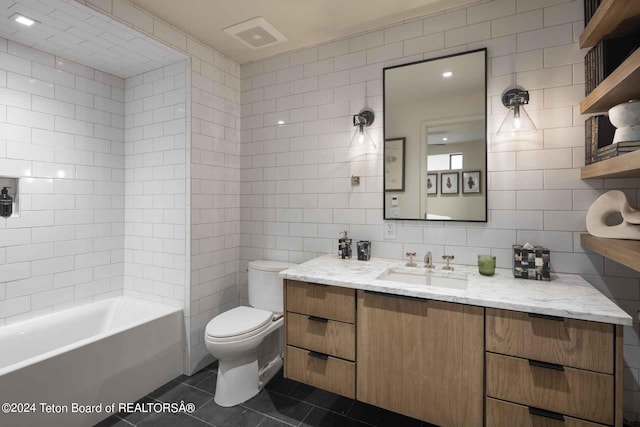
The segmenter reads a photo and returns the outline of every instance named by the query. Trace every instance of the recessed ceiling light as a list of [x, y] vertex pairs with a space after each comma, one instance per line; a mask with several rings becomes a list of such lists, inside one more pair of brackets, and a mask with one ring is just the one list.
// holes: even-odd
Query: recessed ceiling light
[[16, 13], [9, 18], [20, 24], [26, 26], [30, 27], [38, 21], [32, 19], [20, 14]]
[[442, 139], [443, 141], [447, 141], [449, 139], [447, 137], [443, 137]]
[[285, 123], [285, 121], [281, 120], [280, 119], [277, 123], [280, 125], [286, 124]]
[[450, 71], [447, 71], [442, 73], [442, 76], [446, 78], [450, 77], [454, 74]]

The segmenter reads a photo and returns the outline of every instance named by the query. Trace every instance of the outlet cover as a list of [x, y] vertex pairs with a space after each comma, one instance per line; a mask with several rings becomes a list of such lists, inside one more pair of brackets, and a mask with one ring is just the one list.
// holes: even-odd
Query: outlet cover
[[384, 223], [384, 239], [387, 240], [393, 240], [397, 239], [396, 227], [396, 223]]

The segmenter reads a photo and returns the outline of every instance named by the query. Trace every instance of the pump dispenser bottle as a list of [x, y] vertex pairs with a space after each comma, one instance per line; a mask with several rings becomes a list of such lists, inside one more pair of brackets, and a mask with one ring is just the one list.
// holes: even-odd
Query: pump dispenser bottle
[[4, 217], [6, 218], [11, 216], [13, 211], [13, 199], [8, 193], [8, 187], [4, 187], [0, 192], [0, 217]]

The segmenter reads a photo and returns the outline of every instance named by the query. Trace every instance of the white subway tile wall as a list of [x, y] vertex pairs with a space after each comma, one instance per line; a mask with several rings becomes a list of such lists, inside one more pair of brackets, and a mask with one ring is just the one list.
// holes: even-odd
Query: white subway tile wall
[[187, 155], [186, 145], [187, 125], [186, 112], [188, 63], [184, 60], [176, 63], [125, 79], [125, 118], [124, 170], [125, 186], [124, 213], [124, 294], [183, 307], [187, 296], [185, 271], [187, 210], [186, 205]]
[[208, 48], [199, 45], [197, 52], [210, 52], [211, 56], [192, 57], [191, 90], [192, 125], [191, 130], [191, 242], [190, 339], [191, 350], [190, 359], [192, 370], [211, 360], [204, 343], [204, 331], [207, 323], [218, 314], [239, 305], [238, 290], [240, 215], [240, 91], [239, 66]]
[[20, 216], [0, 220], [0, 326], [98, 299], [122, 294], [124, 263], [124, 207], [125, 203], [124, 164], [124, 80], [86, 67], [81, 75], [74, 72], [65, 59], [66, 68], [58, 67], [63, 61], [54, 56], [5, 39], [0, 40], [0, 176], [20, 177]]
[[[184, 308], [188, 343], [185, 352], [185, 372], [190, 373], [212, 360], [203, 343], [204, 326], [212, 317], [238, 304], [240, 189], [240, 66], [142, 10], [120, 0], [83, 1], [67, 10], [89, 6], [114, 19], [87, 18], [114, 44], [123, 42], [112, 30], [132, 28], [173, 47], [180, 53], [157, 55], [153, 48], [146, 53], [163, 61], [182, 56], [191, 58], [123, 80], [86, 66], [0, 38], [0, 175], [29, 177], [21, 182], [21, 218], [0, 219], [0, 326], [106, 296], [125, 294], [180, 305]], [[145, 51], [142, 35], [134, 48]], [[133, 69], [128, 62], [118, 69]]]
[[[186, 73], [186, 87], [190, 97], [186, 114], [187, 121], [186, 156], [188, 160], [185, 183], [185, 203], [187, 210], [185, 237], [187, 244], [185, 249], [186, 291], [184, 310], [188, 344], [185, 357], [185, 373], [193, 373], [213, 360], [204, 346], [204, 329], [209, 320], [219, 313], [238, 305], [238, 286], [240, 231], [239, 213], [240, 207], [240, 66], [217, 52], [145, 11], [123, 0], [75, 0], [157, 40], [190, 57], [191, 71]], [[152, 125], [143, 125], [143, 138], [159, 138], [159, 128]], [[155, 86], [150, 89], [143, 84], [134, 95], [152, 99]], [[163, 103], [172, 102], [173, 91], [163, 94]], [[148, 116], [140, 115], [138, 121], [149, 120]], [[156, 117], [160, 117], [166, 112], [158, 111]], [[163, 150], [157, 144], [154, 150]]]
[[[241, 66], [242, 112], [240, 190], [240, 278], [242, 302], [246, 302], [247, 264], [249, 260], [264, 259], [301, 262], [336, 250], [338, 233], [346, 228], [354, 239], [372, 239], [374, 256], [401, 259], [406, 251], [433, 252], [437, 259], [444, 253], [455, 254], [457, 263], [474, 264], [478, 253], [496, 254], [499, 267], [511, 268], [511, 245], [528, 241], [551, 248], [554, 271], [581, 274], [625, 309], [634, 319], [634, 326], [625, 329], [625, 414], [634, 420], [640, 412], [640, 352], [636, 311], [640, 306], [640, 274], [585, 251], [579, 245], [579, 234], [585, 230], [584, 216], [591, 203], [608, 188], [625, 188], [634, 206], [638, 199], [639, 180], [579, 180], [579, 167], [584, 164], [584, 116], [580, 115], [578, 104], [584, 93], [583, 55], [587, 52], [578, 48], [577, 38], [583, 27], [582, 0], [494, 0], [452, 10]], [[398, 240], [383, 240], [382, 183], [382, 67], [476, 49], [488, 47], [488, 123], [488, 180], [489, 220], [486, 224], [396, 221]], [[530, 91], [531, 101], [527, 109], [540, 131], [516, 142], [496, 137], [495, 132], [507, 110], [500, 103], [501, 92], [515, 83]], [[373, 132], [378, 148], [366, 151], [348, 146], [352, 130], [351, 117], [367, 104], [377, 112]], [[359, 187], [351, 187], [349, 183], [350, 175], [362, 176]]]

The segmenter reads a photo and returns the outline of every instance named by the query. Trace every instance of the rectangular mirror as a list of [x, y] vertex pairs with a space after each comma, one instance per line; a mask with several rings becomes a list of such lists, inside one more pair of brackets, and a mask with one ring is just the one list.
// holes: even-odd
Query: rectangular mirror
[[487, 221], [487, 136], [486, 48], [459, 54], [385, 68], [383, 72], [384, 96], [384, 219], [436, 220], [441, 221]]

